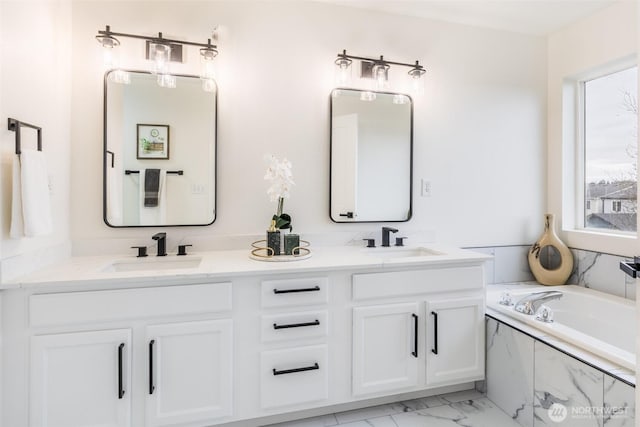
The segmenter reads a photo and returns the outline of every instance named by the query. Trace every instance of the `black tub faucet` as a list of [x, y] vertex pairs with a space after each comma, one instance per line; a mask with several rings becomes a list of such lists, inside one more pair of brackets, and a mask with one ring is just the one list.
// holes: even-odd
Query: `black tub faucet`
[[393, 228], [389, 227], [382, 227], [382, 242], [381, 246], [385, 247], [389, 247], [390, 246], [389, 242], [390, 238], [390, 233], [394, 233], [398, 232], [398, 229]]
[[165, 256], [167, 255], [166, 250], [166, 233], [164, 232], [160, 232], [152, 236], [152, 239], [157, 241], [157, 256]]

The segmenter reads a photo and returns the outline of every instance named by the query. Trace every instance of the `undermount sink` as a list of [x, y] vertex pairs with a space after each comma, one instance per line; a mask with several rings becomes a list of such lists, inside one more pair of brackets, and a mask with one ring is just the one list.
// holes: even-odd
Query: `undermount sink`
[[103, 268], [101, 272], [124, 272], [170, 270], [195, 268], [199, 267], [202, 260], [201, 257], [190, 257], [179, 257], [175, 258], [161, 257], [140, 258], [115, 260]]
[[386, 248], [375, 248], [367, 250], [367, 255], [388, 259], [420, 257], [446, 255], [442, 252], [423, 247], [415, 247], [411, 248], [403, 247], [392, 247]]

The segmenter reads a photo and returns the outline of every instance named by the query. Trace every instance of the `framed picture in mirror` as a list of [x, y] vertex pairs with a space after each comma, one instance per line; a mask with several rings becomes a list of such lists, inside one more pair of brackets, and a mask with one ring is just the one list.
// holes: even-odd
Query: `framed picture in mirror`
[[147, 124], [137, 124], [137, 159], [169, 159], [169, 125]]

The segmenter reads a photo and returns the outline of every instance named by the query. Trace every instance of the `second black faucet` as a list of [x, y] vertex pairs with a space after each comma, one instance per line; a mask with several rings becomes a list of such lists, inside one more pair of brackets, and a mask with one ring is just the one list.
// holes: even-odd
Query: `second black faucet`
[[398, 229], [393, 228], [389, 227], [382, 227], [382, 242], [381, 246], [385, 247], [389, 247], [390, 246], [389, 241], [390, 237], [390, 233], [394, 233], [398, 232]]
[[166, 233], [164, 232], [159, 232], [152, 236], [152, 239], [157, 241], [157, 256], [165, 256], [167, 255], [166, 250]]

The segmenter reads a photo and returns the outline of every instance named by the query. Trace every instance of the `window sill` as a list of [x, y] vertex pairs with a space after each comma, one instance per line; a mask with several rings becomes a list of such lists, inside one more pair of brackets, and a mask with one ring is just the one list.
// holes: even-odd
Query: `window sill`
[[629, 257], [636, 255], [640, 255], [640, 249], [638, 245], [639, 240], [636, 234], [615, 234], [600, 232], [592, 230], [563, 230], [563, 240], [568, 246], [572, 248], [605, 253], [622, 256]]

